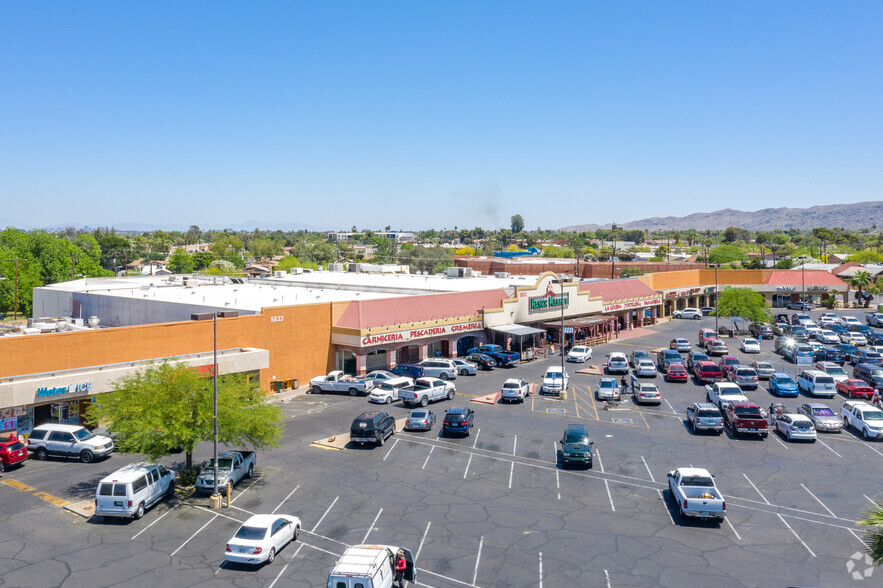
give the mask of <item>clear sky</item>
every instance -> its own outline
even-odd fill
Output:
[[[881,200],[883,170],[883,1],[516,2],[512,1],[138,2],[0,2],[0,221],[18,226],[155,224],[223,228],[258,222],[265,227],[409,229],[508,226],[511,214],[521,213],[529,229],[614,222],[731,208],[744,210]]]

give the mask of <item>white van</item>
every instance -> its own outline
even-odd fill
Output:
[[[145,510],[163,498],[174,494],[175,482],[175,472],[157,464],[139,463],[129,465],[120,469],[101,480],[96,491],[95,506],[95,515],[100,516],[141,518]]]
[[[797,381],[799,390],[808,394],[819,397],[828,397],[833,398],[836,394],[836,383],[833,376],[819,370],[805,370],[798,376]]]
[[[403,579],[411,583],[416,583],[416,570],[411,550],[384,545],[357,545],[347,548],[330,573],[327,583],[327,588],[392,588],[395,581],[395,564],[396,554],[401,551],[406,562],[406,568]]]

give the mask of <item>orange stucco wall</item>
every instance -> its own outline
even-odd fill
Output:
[[[715,269],[695,269],[695,270],[675,271],[650,274],[641,277],[642,281],[652,288],[658,290],[690,287],[702,284],[715,284]],[[717,283],[723,285],[761,285],[771,270],[751,270],[717,269]]]
[[[5,377],[109,364],[211,351],[213,346],[212,320],[101,329],[91,331],[2,338],[0,342],[0,377]],[[332,307],[330,303],[264,309],[263,314],[218,319],[218,349],[254,347],[270,350],[270,366],[261,371],[261,387],[268,390],[274,375],[277,380],[298,379],[302,385],[311,378],[328,371],[333,362],[331,339]]]

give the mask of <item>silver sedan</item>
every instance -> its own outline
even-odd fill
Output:
[[[458,375],[476,375],[478,369],[476,364],[466,360],[457,358],[450,360],[455,364],[457,371]]]
[[[424,408],[418,408],[412,410],[406,420],[405,428],[409,430],[431,430],[436,420],[436,414],[434,411]]]
[[[798,406],[797,413],[810,418],[817,432],[841,432],[843,425],[839,417],[835,414],[833,410],[823,403],[805,403]]]

